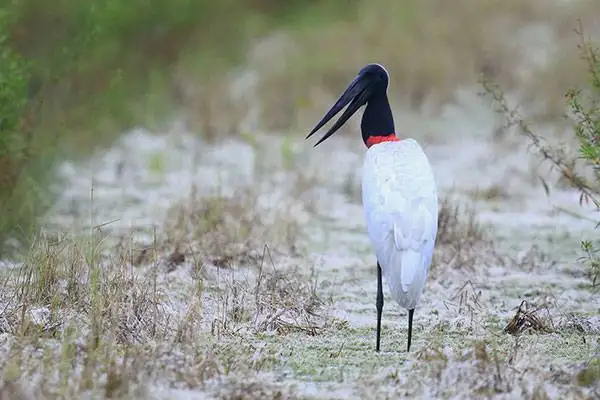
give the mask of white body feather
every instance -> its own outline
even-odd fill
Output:
[[[362,197],[368,233],[393,299],[400,305],[408,309],[413,309],[417,306],[425,285],[437,234],[438,204],[436,184],[429,162],[420,145],[414,139],[405,139],[400,141],[380,143],[372,146],[366,153],[363,167],[362,188]]]

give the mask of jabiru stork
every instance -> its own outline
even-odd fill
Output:
[[[384,301],[381,275],[385,276],[392,298],[401,306],[408,310],[408,330],[407,353],[411,346],[413,316],[425,286],[437,235],[438,203],[437,189],[432,169],[426,155],[416,140],[409,138],[402,139],[396,136],[394,121],[387,94],[390,79],[387,71],[381,64],[369,64],[362,68],[337,101],[305,138],[309,138],[344,108],[348,106],[341,116],[317,143],[315,147],[335,133],[357,110],[366,104],[361,123],[362,138],[367,148],[363,164],[362,185],[362,199],[368,235],[376,256],[377,266],[377,284],[376,307],[377,314],[376,337],[376,352],[380,351],[381,320]]]

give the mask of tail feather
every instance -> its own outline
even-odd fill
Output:
[[[410,287],[413,283],[417,277],[418,272],[422,269],[422,257],[420,253],[415,251],[411,249],[407,249],[402,252],[400,259],[400,265],[401,283],[403,291],[408,292]]]
[[[381,265],[392,296],[397,303],[403,307],[408,308],[415,308],[422,293],[427,271],[423,267],[423,255],[414,250],[407,249],[403,251],[395,251],[391,253],[387,259],[387,263]]]

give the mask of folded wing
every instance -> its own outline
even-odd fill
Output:
[[[393,234],[391,238],[393,242],[394,251],[400,253],[394,258],[399,261],[401,287],[404,292],[408,292],[410,286],[417,279],[425,276],[431,261],[432,252],[437,228],[437,224],[431,210],[427,206],[427,199],[415,199],[409,203],[410,209],[402,213],[395,213],[393,216],[394,221],[392,227]]]

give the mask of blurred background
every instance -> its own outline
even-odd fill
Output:
[[[392,75],[391,98],[394,108],[426,117],[457,101],[457,90],[478,91],[481,75],[498,82],[505,91],[518,94],[520,104],[528,107],[534,120],[560,125],[565,108],[563,94],[568,88],[586,83],[586,71],[577,49],[579,38],[574,31],[581,17],[586,36],[598,38],[600,31],[600,2],[592,0],[252,0],[104,0],[3,1],[0,19],[0,242],[10,235],[26,237],[36,230],[36,221],[53,203],[54,194],[48,189],[55,180],[53,168],[60,159],[83,160],[96,150],[110,145],[129,129],[139,125],[155,130],[163,129],[176,119],[184,122],[187,129],[211,141],[253,130],[302,137],[353,75],[367,62],[384,63]]]

